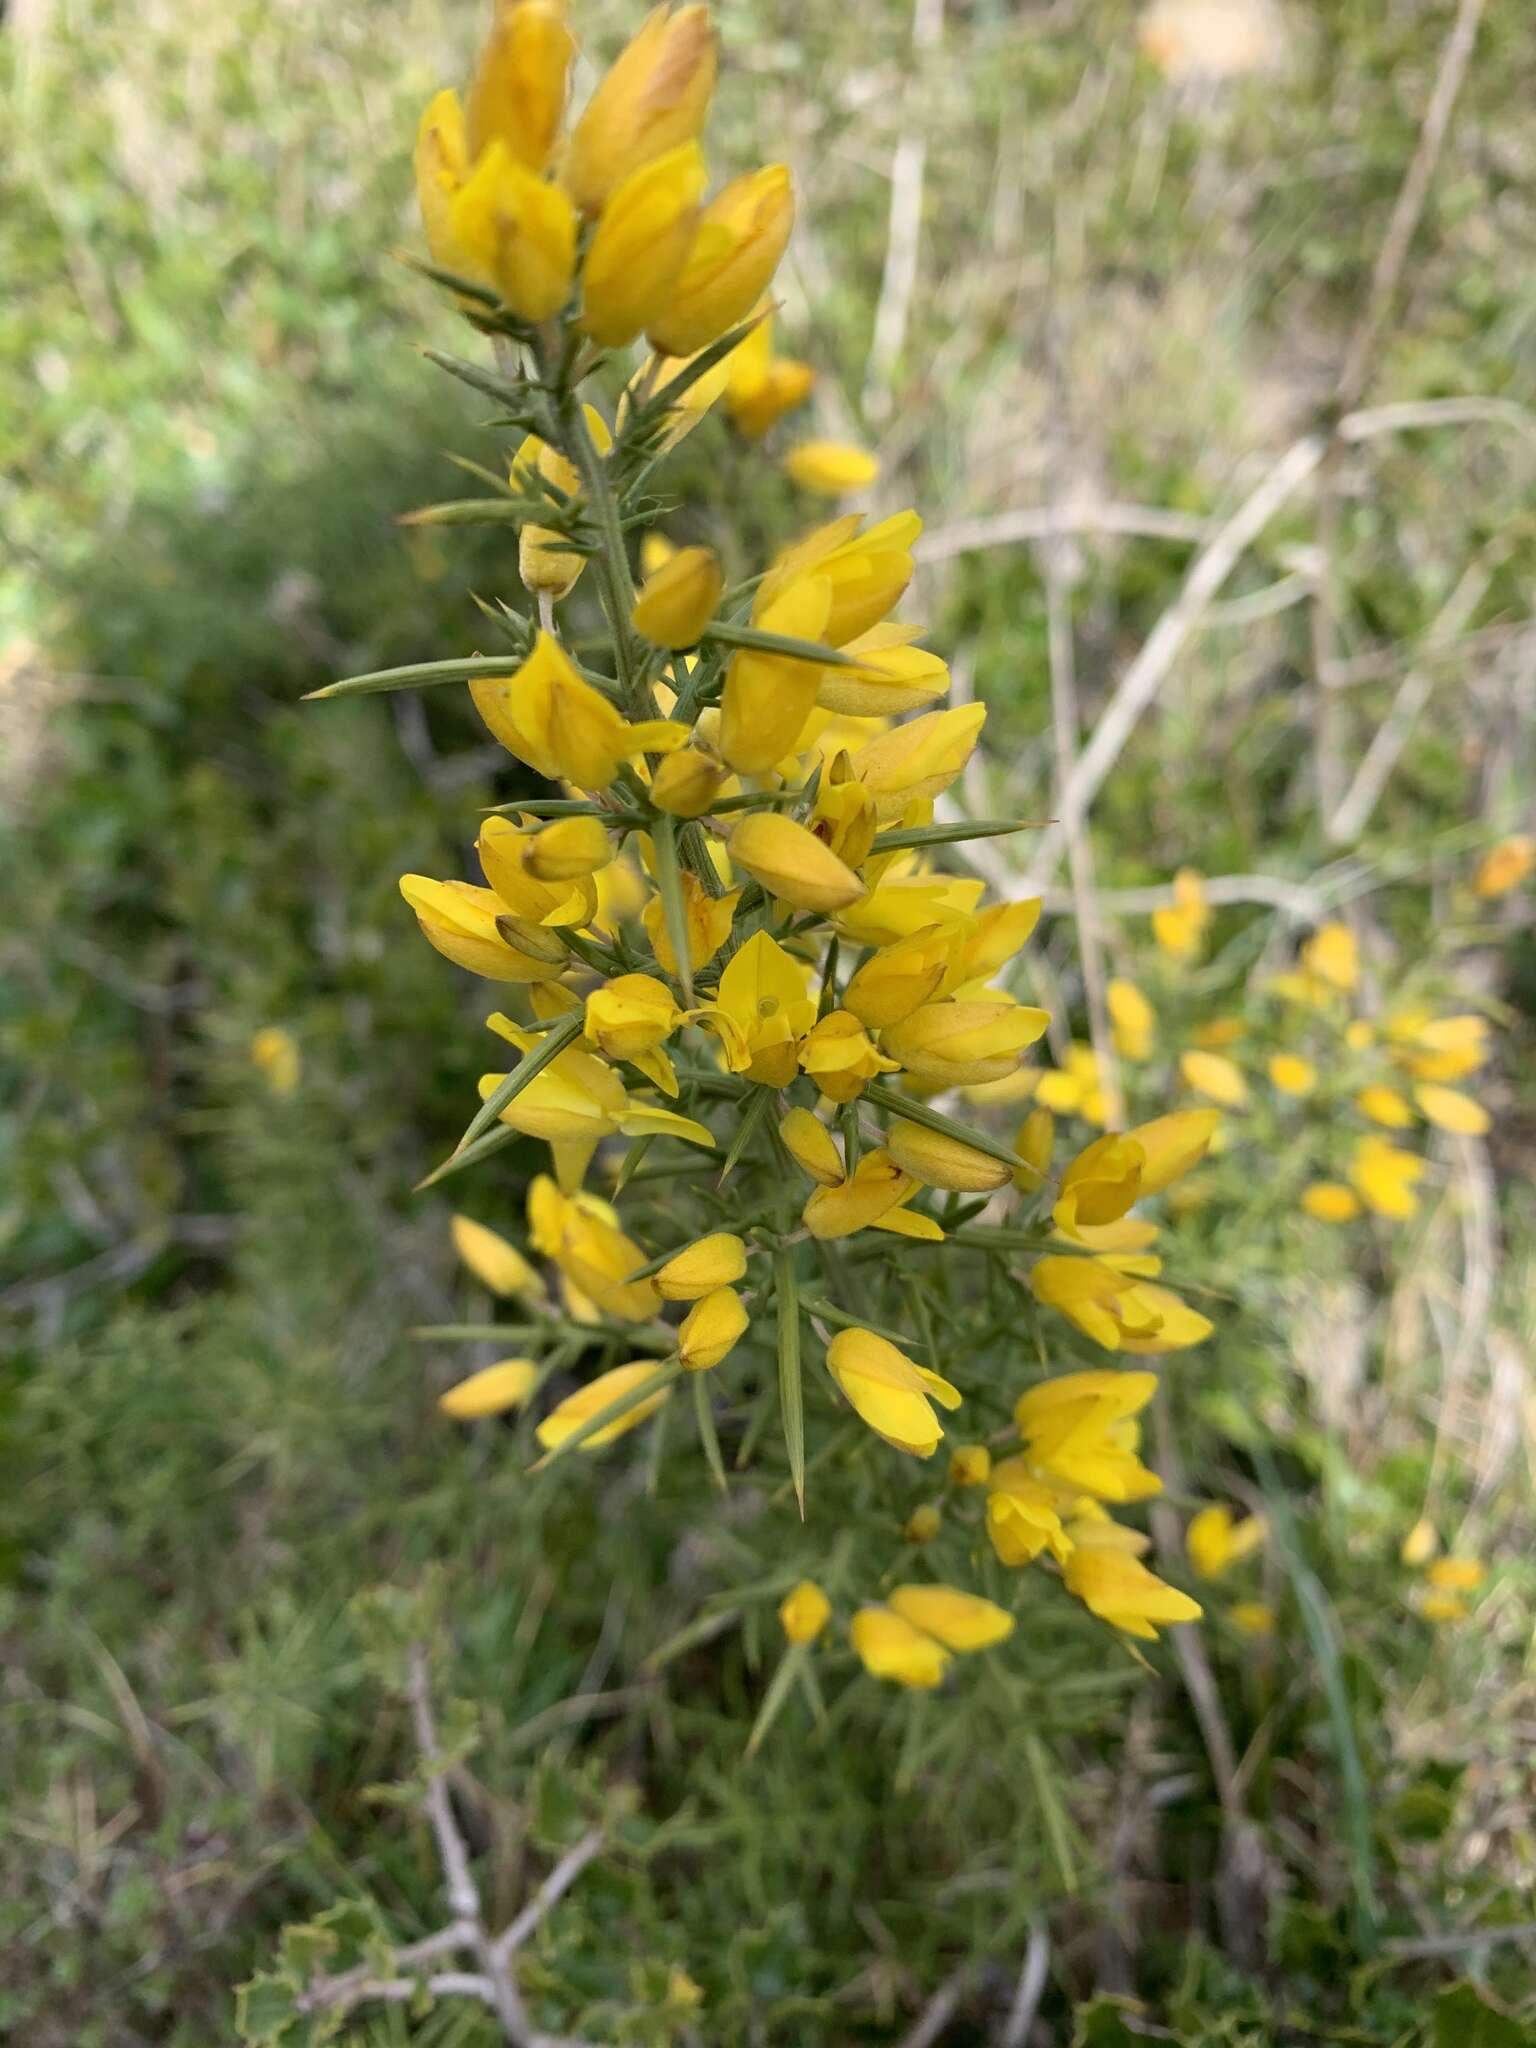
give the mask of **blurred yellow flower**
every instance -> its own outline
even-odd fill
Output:
[[[1519,887],[1536,868],[1536,839],[1528,835],[1515,835],[1498,842],[1484,857],[1477,870],[1473,884],[1474,893],[1483,899],[1495,899]]]
[[[1447,1131],[1468,1136],[1483,1136],[1490,1130],[1492,1119],[1480,1103],[1467,1094],[1441,1085],[1422,1083],[1413,1089],[1414,1102],[1428,1122]]]
[[[707,547],[689,547],[676,550],[666,563],[649,574],[634,606],[631,621],[636,631],[657,644],[675,650],[695,645],[716,609],[723,587],[723,576],[718,557]]]
[[[266,1026],[257,1030],[249,1042],[249,1057],[273,1094],[282,1097],[292,1095],[298,1087],[302,1072],[302,1061],[297,1039],[281,1026]]]
[[[1115,1050],[1122,1058],[1132,1062],[1142,1062],[1151,1058],[1156,1018],[1151,1004],[1135,984],[1123,978],[1114,978],[1107,983],[1106,998]]]
[[[1189,1086],[1225,1108],[1242,1109],[1248,1101],[1247,1083],[1240,1069],[1222,1054],[1189,1049],[1181,1054],[1179,1062],[1180,1073]]]
[[[1161,949],[1179,961],[1193,959],[1200,950],[1211,915],[1202,878],[1194,870],[1186,868],[1176,873],[1173,883],[1174,903],[1152,912],[1152,927],[1155,940]]]
[[[1097,1616],[1128,1634],[1144,1639],[1156,1640],[1157,1626],[1200,1620],[1203,1611],[1197,1601],[1160,1579],[1135,1557],[1113,1548],[1078,1545],[1063,1565],[1063,1576],[1069,1590]]]
[[[1206,1506],[1193,1516],[1186,1529],[1186,1550],[1192,1567],[1199,1578],[1214,1580],[1254,1553],[1266,1540],[1268,1529],[1264,1516],[1250,1515],[1238,1523],[1225,1503]]]
[[[1300,960],[1306,971],[1338,992],[1350,993],[1357,987],[1359,979],[1358,947],[1354,934],[1347,925],[1336,921],[1323,925],[1300,949]]]
[[[475,1419],[489,1417],[526,1405],[538,1382],[539,1370],[534,1361],[513,1358],[500,1361],[473,1374],[442,1394],[438,1401],[439,1410],[453,1419]]]
[[[504,1297],[520,1295],[542,1298],[544,1290],[538,1275],[518,1249],[496,1232],[466,1216],[454,1215],[450,1228],[454,1248],[471,1273],[495,1294]]]
[[[1273,1635],[1277,1627],[1277,1617],[1273,1608],[1262,1601],[1242,1601],[1234,1603],[1228,1610],[1228,1619],[1241,1634],[1254,1638],[1265,1638]]]
[[[699,136],[706,117],[716,75],[715,37],[707,5],[690,5],[677,10],[665,2],[653,11],[597,86],[573,132],[562,176],[567,189],[583,212],[596,213],[614,188],[638,168]]]
[[[1356,1098],[1355,1107],[1369,1119],[1387,1128],[1407,1128],[1413,1123],[1413,1114],[1408,1102],[1396,1091],[1381,1084],[1366,1087]]]
[[[1428,1564],[1439,1548],[1439,1535],[1434,1525],[1428,1518],[1420,1518],[1409,1531],[1403,1540],[1400,1551],[1401,1562],[1410,1567],[1417,1568]]]
[[[1360,1201],[1349,1187],[1339,1182],[1324,1181],[1311,1184],[1302,1191],[1300,1203],[1304,1211],[1315,1219],[1327,1222],[1340,1223],[1351,1221],[1360,1214]]]
[[[905,1541],[911,1544],[920,1545],[933,1541],[939,1533],[942,1523],[942,1516],[938,1507],[931,1503],[923,1503],[913,1510],[904,1524],[902,1533]]]
[[[949,1462],[949,1477],[952,1484],[964,1488],[979,1486],[987,1483],[992,1467],[991,1453],[984,1444],[956,1445],[951,1452]]]
[[[545,1451],[556,1449],[605,1408],[643,1388],[657,1376],[658,1366],[654,1358],[614,1367],[569,1395],[538,1424],[535,1434]],[[670,1397],[672,1389],[669,1383],[592,1432],[578,1447],[585,1453],[597,1450],[640,1425]]]
[[[940,1684],[952,1654],[934,1638],[883,1605],[871,1605],[859,1609],[850,1626],[850,1643],[871,1676],[888,1679],[915,1690],[931,1690]]]
[[[811,1644],[821,1635],[831,1615],[831,1605],[821,1587],[811,1580],[802,1578],[780,1604],[778,1615],[783,1630],[791,1645]]]
[[[804,489],[827,496],[843,496],[865,490],[879,478],[880,466],[877,458],[856,446],[831,440],[813,440],[798,444],[785,455],[783,466],[792,481]]]
[[[1410,1218],[1417,1212],[1418,1198],[1412,1190],[1425,1171],[1423,1159],[1391,1145],[1388,1141],[1373,1136],[1360,1139],[1355,1149],[1350,1168],[1350,1179],[1361,1200],[1378,1214],[1397,1221]]]
[[[1316,1085],[1316,1070],[1311,1062],[1297,1055],[1281,1053],[1272,1056],[1268,1064],[1268,1072],[1272,1084],[1283,1093],[1295,1096],[1310,1094]]]
[[[500,141],[512,158],[531,172],[543,172],[552,156],[565,111],[569,71],[576,45],[568,25],[565,0],[497,0],[491,31],[482,50],[467,97],[466,118],[469,156],[477,159],[493,142]]]

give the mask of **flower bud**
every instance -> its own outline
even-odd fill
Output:
[[[839,1103],[852,1102],[862,1091],[865,1083],[880,1074],[896,1071],[896,1063],[877,1051],[859,1020],[846,1010],[834,1009],[818,1021],[799,1046],[799,1065],[829,1100]]]
[[[853,759],[854,773],[873,795],[881,820],[896,817],[911,800],[939,795],[958,777],[974,750],[987,711],[984,705],[970,704],[927,714],[895,727],[868,743]]]
[[[679,651],[696,645],[714,612],[723,588],[723,576],[717,556],[709,548],[695,546],[678,549],[664,565],[647,578],[633,609],[631,623],[639,634],[658,645]]]
[[[601,348],[623,347],[633,341],[671,302],[694,238],[708,175],[697,143],[690,141],[633,171],[615,190],[605,204],[584,261],[582,325]]]
[[[498,1296],[527,1295],[534,1298],[543,1298],[543,1286],[537,1274],[517,1248],[497,1233],[465,1216],[455,1214],[450,1225],[453,1245],[463,1263],[476,1278]]]
[[[534,982],[559,976],[564,961],[549,961],[515,948],[498,929],[498,919],[505,914],[505,906],[495,891],[456,881],[443,882],[410,874],[400,877],[400,892],[416,915],[420,929],[433,947],[453,962],[487,979],[505,982]]]
[[[746,1270],[746,1246],[741,1238],[731,1233],[721,1232],[706,1236],[681,1249],[654,1276],[654,1283],[663,1301],[692,1302],[716,1290],[728,1287],[741,1280]]]
[[[895,1587],[889,1596],[891,1610],[956,1652],[968,1653],[991,1647],[1012,1635],[1015,1625],[1014,1617],[991,1601],[946,1585],[907,1585]]]
[[[844,1178],[843,1159],[835,1141],[826,1127],[806,1108],[793,1108],[785,1115],[778,1126],[780,1137],[798,1165],[823,1187],[839,1186]]]
[[[915,1077],[945,1085],[969,1084],[999,1079],[1017,1069],[1022,1051],[1041,1037],[1049,1020],[1045,1011],[1001,1001],[953,1001],[925,1004],[883,1034],[884,1049]]]
[[[923,1185],[955,1192],[989,1192],[1005,1185],[1011,1177],[1008,1165],[965,1143],[908,1120],[894,1119],[886,1136],[889,1149],[899,1165]]]
[[[794,216],[793,186],[787,166],[772,164],[729,183],[703,211],[689,256],[667,309],[646,330],[654,346],[668,355],[688,356],[705,347],[749,315],[772,278],[787,243]]]
[[[876,457],[853,445],[827,440],[814,440],[798,444],[784,457],[783,468],[792,481],[803,489],[822,495],[836,497],[853,494],[870,487],[880,476],[880,464]]]
[[[451,202],[451,237],[471,267],[469,274],[493,285],[511,310],[525,321],[536,323],[549,319],[563,306],[570,292],[575,262],[576,214],[564,192],[517,162],[499,139],[484,152]]]
[[[585,556],[572,551],[562,534],[532,522],[522,528],[519,537],[519,575],[531,592],[547,591],[557,601],[570,593],[585,567]],[[580,479],[573,464],[564,455],[534,434],[523,440],[511,463],[510,478],[514,488],[536,497],[532,474],[541,477],[571,499],[580,496]],[[612,440],[605,421],[593,407],[583,407],[587,426],[599,454],[607,454]]]
[[[929,1000],[943,979],[960,931],[959,920],[946,924],[930,924],[877,951],[853,975],[844,994],[844,1005],[872,1029],[884,1029],[898,1023]]]
[[[429,253],[434,263],[461,276],[471,275],[473,260],[459,245],[453,226],[453,204],[468,175],[470,161],[463,110],[456,92],[444,89],[435,96],[424,112],[419,126],[414,163],[417,192]]]
[[[1487,853],[1478,868],[1473,884],[1474,893],[1485,901],[1501,897],[1521,885],[1536,868],[1536,838],[1526,835],[1517,835],[1501,841]]]
[[[913,1510],[904,1524],[902,1532],[904,1540],[910,1544],[919,1545],[933,1541],[939,1533],[942,1523],[941,1512],[935,1504],[923,1503]]]
[[[598,85],[575,128],[563,174],[566,185],[582,212],[595,213],[618,184],[641,166],[697,137],[703,126],[715,81],[716,57],[714,36],[707,6],[691,4],[676,11],[664,1],[650,15]]]
[[[635,973],[618,976],[588,994],[585,1008],[584,1033],[607,1058],[632,1060],[659,1046],[683,1022],[683,1015],[666,984],[651,975]]]
[[[656,1377],[657,1361],[649,1359],[614,1367],[569,1395],[539,1424],[536,1433],[539,1443],[547,1451],[556,1449],[593,1416]],[[667,1385],[585,1438],[579,1448],[584,1452],[593,1452],[638,1426],[669,1398],[672,1388]]]
[[[651,800],[657,808],[683,819],[697,818],[710,809],[728,775],[725,766],[697,747],[685,747],[663,759],[657,764],[650,787]]]
[[[851,717],[895,716],[923,708],[950,688],[949,670],[938,656],[911,644],[920,629],[888,621],[874,627],[843,647],[844,652],[859,659],[860,668],[828,668],[823,672],[817,699],[820,708]]]
[[[732,1288],[722,1285],[697,1301],[680,1326],[678,1333],[678,1350],[683,1366],[690,1371],[703,1371],[717,1366],[734,1346],[747,1328],[748,1317],[740,1298]]]
[[[857,1655],[871,1676],[890,1679],[913,1690],[932,1690],[941,1683],[951,1655],[940,1643],[883,1605],[869,1605],[857,1611],[850,1627],[850,1640]]]
[[[801,1579],[780,1604],[778,1614],[785,1636],[792,1645],[811,1644],[821,1635],[831,1615],[831,1606],[824,1592],[813,1580]]]
[[[826,1363],[832,1377],[861,1420],[896,1449],[924,1458],[931,1457],[944,1433],[929,1403],[936,1400],[948,1410],[960,1406],[960,1392],[938,1374],[919,1366],[887,1340],[868,1330],[853,1328],[840,1331],[827,1348]]]
[[[596,873],[613,859],[612,844],[601,820],[594,816],[572,816],[554,821],[535,834],[528,844],[525,859],[526,871],[541,882],[554,883],[578,879]]]
[[[515,161],[536,174],[547,166],[562,124],[575,43],[567,24],[564,0],[498,0],[491,31],[481,54],[468,96],[467,125],[470,158],[476,161],[498,138]]]
[[[494,1416],[526,1405],[538,1383],[540,1369],[532,1360],[513,1358],[500,1361],[471,1375],[442,1394],[436,1403],[441,1412],[455,1419],[466,1420]]]
[[[1070,1234],[1080,1225],[1092,1228],[1118,1220],[1128,1212],[1141,1191],[1144,1154],[1137,1143],[1117,1134],[1108,1134],[1091,1144],[1068,1165],[1063,1176],[1060,1195],[1051,1213],[1058,1228]]]
[[[991,1454],[987,1446],[979,1444],[955,1446],[950,1455],[949,1477],[952,1484],[962,1489],[987,1484],[992,1468]]]
[[[853,778],[848,753],[839,750],[822,774],[809,829],[849,868],[858,869],[868,857],[877,828],[876,808],[868,792]]]
[[[732,860],[771,893],[800,909],[829,912],[843,908],[866,893],[862,881],[808,829],[775,811],[748,814],[734,829],[727,846]]]
[[[1140,1189],[1143,1196],[1160,1192],[1192,1170],[1204,1156],[1221,1119],[1218,1111],[1201,1109],[1175,1112],[1134,1128],[1124,1135],[1139,1147],[1143,1156]]]

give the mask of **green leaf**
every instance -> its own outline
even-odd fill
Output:
[[[542,1456],[529,1469],[530,1473],[542,1472],[568,1454],[578,1449],[603,1427],[622,1418],[663,1388],[671,1385],[683,1371],[681,1361],[675,1356],[658,1364],[657,1371],[584,1420],[572,1434]]]
[[[1136,2048],[1148,2039],[1177,2043],[1178,2037],[1145,2021],[1146,2009],[1137,1999],[1102,1993],[1075,2010],[1072,2048]]]
[[[749,1735],[744,1754],[748,1759],[754,1756],[769,1732],[808,1658],[809,1645],[802,1643],[788,1645],[767,1689]]]
[[[239,2039],[255,2048],[275,2048],[301,2017],[298,2001],[299,1985],[291,1976],[263,1973],[237,1988],[234,2025]]]
[[[781,1418],[793,1484],[802,1521],[805,1513],[805,1451],[802,1376],[800,1346],[800,1304],[792,1254],[781,1249],[775,1253],[773,1265],[777,1326],[778,1371]]]
[[[657,888],[662,901],[666,930],[676,961],[677,976],[685,1007],[691,1008],[694,1001],[688,925],[677,855],[675,818],[667,814],[659,814],[653,827],[652,840]]]
[[[709,1384],[711,1375],[707,1370],[691,1374],[696,1421],[707,1466],[714,1484],[721,1494],[728,1492],[728,1483],[713,1411],[713,1399]]]
[[[1532,2048],[1536,2042],[1536,2027],[1522,2022],[1493,2004],[1482,1990],[1465,1979],[1444,1989],[1436,2000],[1431,2021],[1430,2048]]]
[[[984,820],[935,825],[877,833],[870,847],[870,856],[900,850],[966,842],[970,840],[1008,835],[1030,829],[1039,829],[1042,821],[1020,820]]]
[[[857,658],[835,649],[796,637],[767,632],[752,627],[719,621],[709,624],[702,638],[706,642],[772,654],[822,666],[857,669],[861,665]]]
[[[752,1095],[741,1115],[721,1172],[719,1184],[723,1185],[744,1154],[748,1145],[763,1119],[773,1098],[773,1090],[755,1086]]]
[[[413,1192],[421,1192],[519,1139],[522,1134],[505,1125],[500,1125],[456,1152],[415,1185]]]
[[[366,694],[432,686],[457,681],[468,681],[479,677],[504,678],[516,675],[527,659],[526,655],[514,653],[498,655],[473,655],[410,665],[348,677],[307,693],[301,701],[314,701],[355,694]]]
[[[520,415],[528,411],[529,388],[503,378],[480,365],[432,348],[424,348],[421,352],[426,359],[467,385]]]
[[[871,1082],[866,1085],[862,1099],[873,1107],[951,1138],[1016,1169],[1028,1170],[1027,1164],[1009,1147],[990,1135],[962,1124],[929,1107],[926,1103],[877,1082]]]
[[[523,525],[529,523],[528,509],[522,501],[491,498],[473,498],[430,504],[399,516],[397,523],[407,527],[455,527],[480,524]]]

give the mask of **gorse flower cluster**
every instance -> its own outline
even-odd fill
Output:
[[[1197,1106],[1054,1158],[1052,1117],[1037,1105],[1013,1131],[994,1124],[1049,1020],[1007,985],[1039,914],[1036,901],[984,905],[982,884],[941,866],[950,845],[1014,825],[936,826],[933,803],[962,773],[986,718],[983,706],[942,709],[949,673],[897,611],[912,575],[917,514],[836,518],[732,586],[711,548],[662,536],[656,478],[668,452],[717,405],[752,439],[807,395],[811,372],[770,346],[768,290],[794,215],[789,172],[774,164],[709,192],[700,141],[717,65],[707,9],[657,7],[565,130],[573,40],[561,0],[503,0],[465,101],[442,92],[423,118],[416,167],[434,277],[494,347],[496,369],[435,357],[494,403],[511,441],[502,467],[471,466],[489,492],[415,515],[436,524],[495,523],[515,532],[529,608],[485,607],[507,650],[349,680],[326,693],[466,681],[477,713],[511,757],[560,793],[527,795],[485,818],[475,847],[483,880],[405,875],[400,888],[431,946],[506,993],[486,1024],[504,1058],[480,1079],[481,1107],[439,1179],[522,1137],[548,1148],[528,1188],[526,1249],[461,1216],[458,1252],[516,1318],[495,1328],[519,1351],[451,1388],[441,1406],[464,1420],[527,1409],[544,1466],[648,1427],[653,1472],[665,1459],[670,1403],[686,1384],[707,1471],[754,1470],[864,1543],[871,1578],[895,1578],[902,1551],[949,1545],[958,1572],[1047,1563],[1083,1607],[1134,1637],[1200,1612],[1143,1561],[1148,1540],[1111,1515],[1159,1490],[1139,1451],[1138,1418],[1158,1385],[1153,1371],[1069,1370],[1076,1331],[1105,1353],[1164,1354],[1201,1342],[1212,1326],[1159,1280],[1155,1222],[1131,1213],[1198,1164],[1220,1118]],[[938,1684],[953,1657],[1002,1643],[1015,1624],[1002,1604],[950,1584],[902,1582],[852,1615],[848,1639],[869,1672],[921,1689]],[[781,1607],[791,1675],[823,1634],[850,1565],[846,1545]],[[871,1461],[920,1472],[950,1432],[947,1502],[870,1505]],[[843,491],[871,480],[852,452],[812,442],[797,463],[812,486]],[[601,635],[568,624],[596,594]]]

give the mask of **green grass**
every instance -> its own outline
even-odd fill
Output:
[[[1169,1367],[1170,1410],[1194,1495],[1269,1491],[1291,1508],[1258,1583],[1286,1616],[1279,1644],[1254,1647],[1216,1613],[1205,1638],[1274,1884],[1259,1970],[1239,1966],[1224,1926],[1221,1817],[1177,1664],[1108,1639],[1088,1671],[1047,1581],[1018,1647],[919,1712],[825,1653],[826,1730],[793,1698],[752,1764],[740,1754],[779,1649],[772,1607],[830,1532],[788,1538],[771,1579],[678,1460],[527,1481],[511,1430],[447,1428],[432,1401],[466,1357],[412,1342],[412,1325],[484,1315],[446,1244],[451,1202],[510,1229],[527,1167],[410,1196],[468,1121],[484,1005],[412,932],[395,876],[464,871],[476,808],[518,792],[460,694],[298,707],[328,677],[479,645],[469,593],[514,592],[504,544],[397,529],[395,515],[453,488],[444,448],[487,458],[481,406],[411,352],[453,325],[388,251],[410,236],[407,154],[416,107],[468,59],[477,13],[422,5],[70,11],[7,30],[0,74],[18,145],[0,174],[0,438],[15,455],[0,497],[6,916],[3,989],[0,1496],[0,2029],[41,2048],[187,2047],[231,2037],[235,1985],[281,1966],[280,1935],[348,1902],[345,1941],[424,1934],[443,1917],[432,1841],[407,1789],[417,1764],[399,1694],[401,1638],[429,1639],[444,1718],[475,1732],[455,1793],[497,1913],[594,1818],[613,1839],[527,1952],[523,1981],[543,2023],[607,2041],[893,2041],[955,1970],[970,1968],[945,2044],[996,2039],[1035,1917],[1050,1927],[1049,2039],[1110,2048],[1136,2037],[1106,1995],[1131,1992],[1187,2048],[1349,2041],[1433,2048],[1528,2041],[1529,1946],[1505,1940],[1405,1956],[1401,1943],[1531,1919],[1521,1728],[1527,1715],[1532,943],[1528,909],[1467,925],[1451,899],[1478,845],[1530,816],[1531,725],[1516,657],[1488,649],[1452,661],[1360,847],[1380,973],[1505,1010],[1492,1141],[1498,1259],[1486,1336],[1447,1415],[1466,1199],[1448,1179],[1409,1236],[1327,1237],[1293,1215],[1293,1182],[1240,1151],[1175,1234],[1176,1276],[1216,1290],[1219,1340]],[[826,372],[821,426],[856,418],[885,249],[891,144],[919,114],[930,133],[923,255],[887,442],[889,504],[917,502],[932,526],[1046,498],[1042,426],[1061,414],[1060,490],[1218,515],[1316,414],[1415,134],[1447,11],[1314,9],[1286,80],[1178,92],[1136,57],[1130,5],[958,11],[910,88],[905,8],[806,10],[740,0],[715,129],[732,166],[782,148],[806,193],[784,329]],[[1176,866],[1309,877],[1330,860],[1311,806],[1306,610],[1200,632],[1093,813],[1102,886],[1162,881]],[[1528,23],[1493,7],[1370,401],[1533,395]],[[1523,619],[1534,512],[1528,437],[1485,426],[1373,440],[1351,460],[1343,560],[1347,654],[1423,635],[1471,567],[1480,579],[1466,631]],[[926,571],[917,614],[971,660],[1021,815],[1050,809],[1044,586],[1029,551],[996,548]],[[1178,587],[1186,545],[1090,542],[1072,602],[1088,719]],[[780,478],[706,426],[680,455],[671,531],[710,538],[746,565],[805,515]],[[1251,908],[1223,913],[1210,967],[1155,985],[1143,918],[1111,919],[1112,965],[1147,978],[1166,1023],[1149,1100],[1195,1020],[1237,1006],[1273,923]],[[1473,1622],[1435,1634],[1410,1613],[1397,1548],[1427,1494],[1496,1567]],[[500,2038],[473,2006],[365,2010],[342,2038],[445,2048]],[[1227,594],[1293,574],[1312,533],[1304,502],[1271,525]],[[300,1043],[300,1091],[275,1099],[248,1061],[251,1033],[274,1022]],[[1354,756],[1388,710],[1397,674],[1349,693]],[[717,1606],[740,1617],[649,1672],[649,1655]],[[1071,921],[1054,918],[1043,951],[1078,997]],[[698,2017],[666,2001],[674,1966],[704,1990]]]

